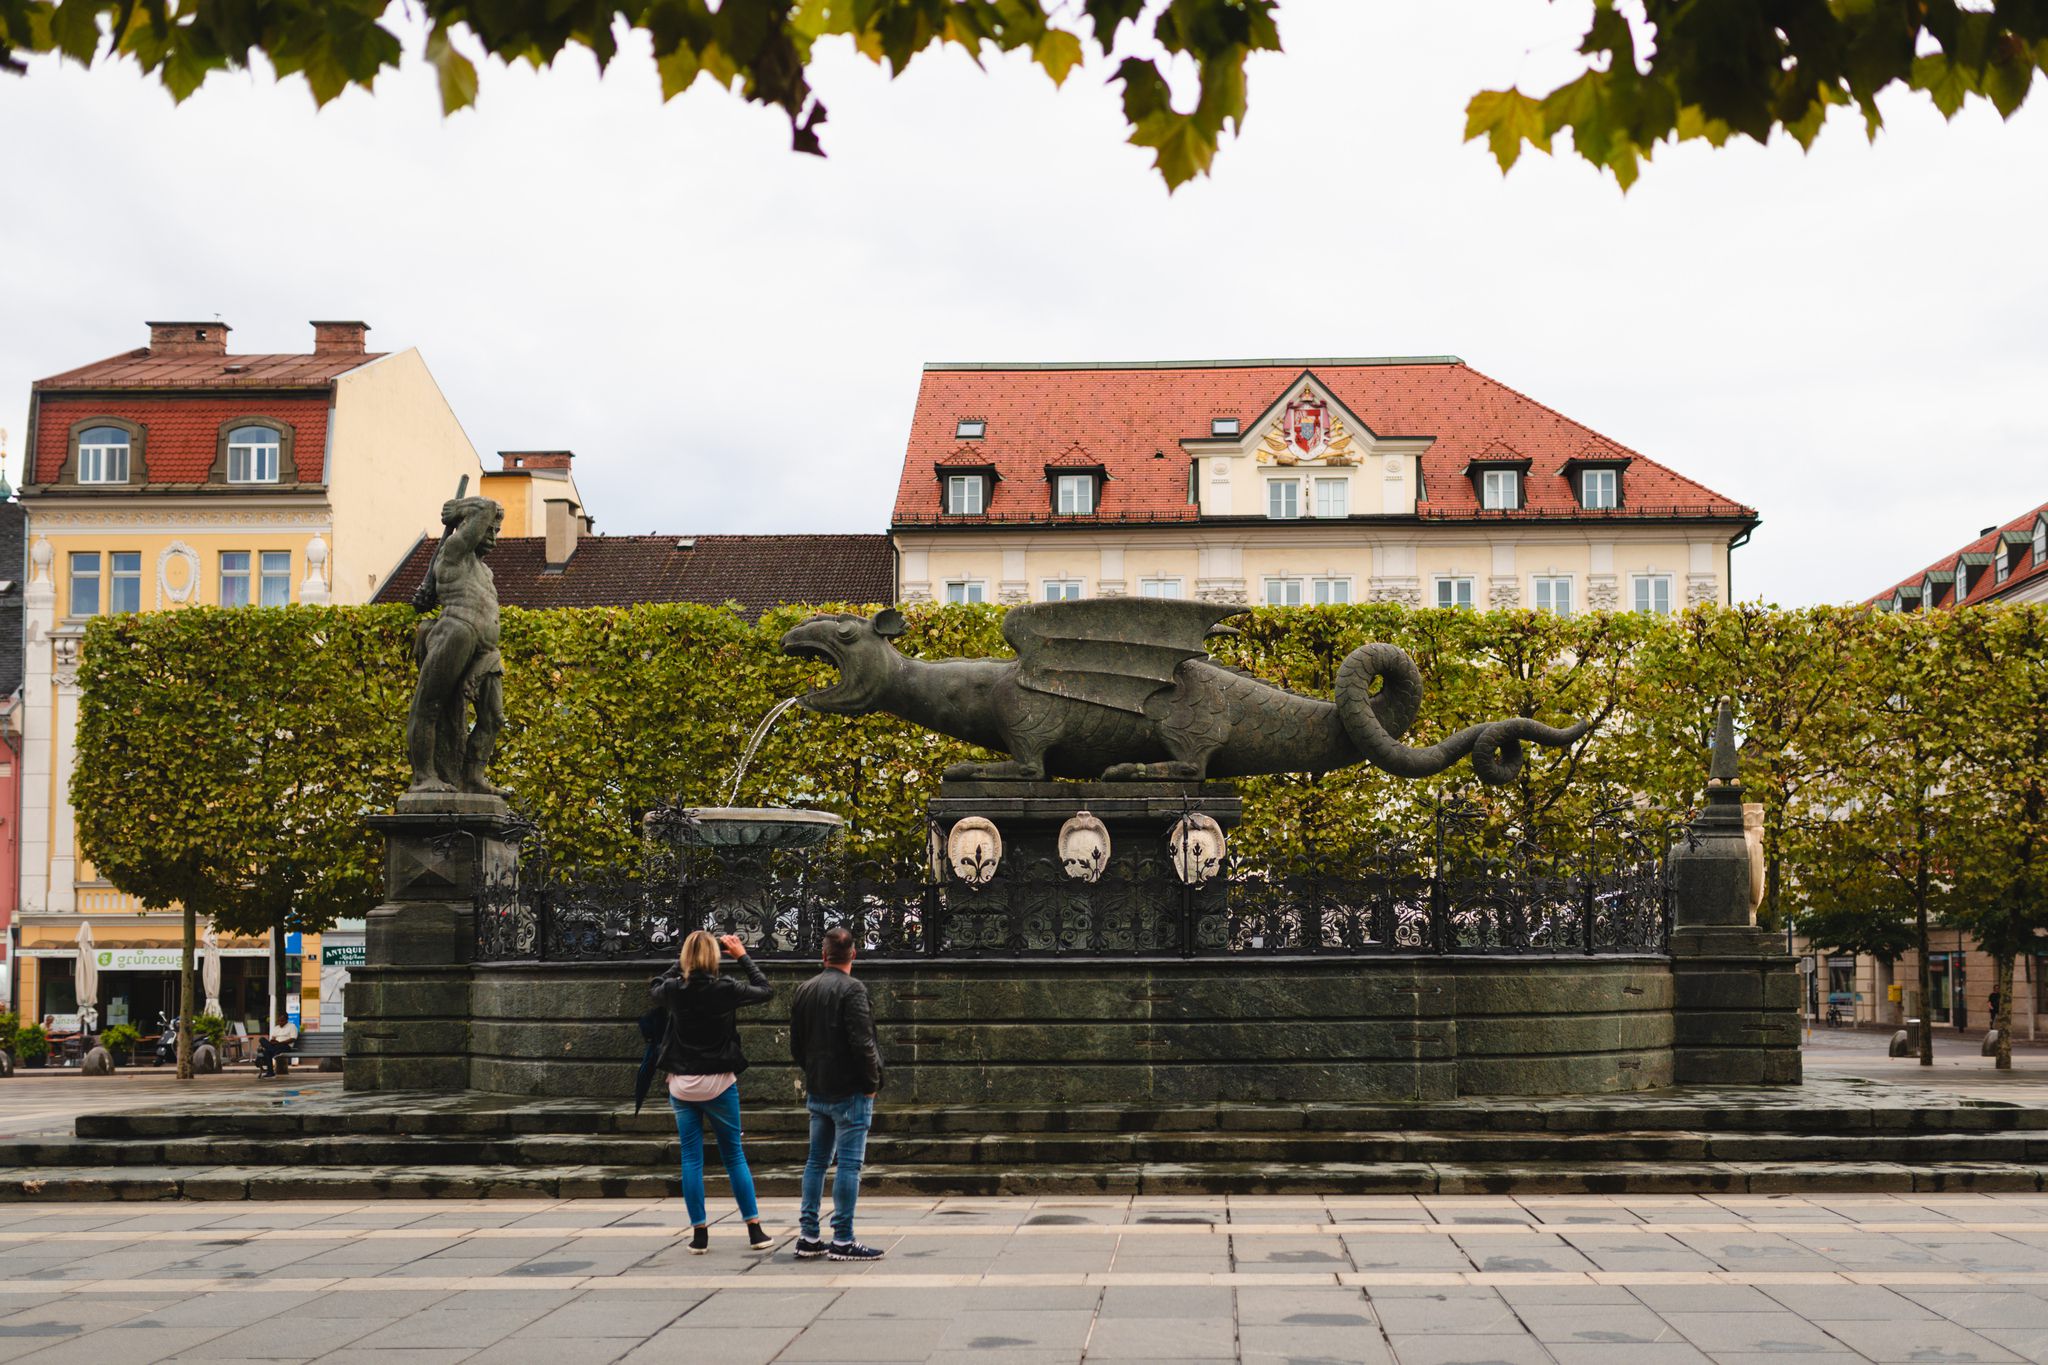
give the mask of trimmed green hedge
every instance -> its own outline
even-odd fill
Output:
[[[1766,805],[1774,903],[1793,861],[1813,872],[1830,811],[1888,809],[1897,752],[1915,721],[1883,717],[1883,698],[1939,684],[1964,732],[2026,731],[2028,698],[2038,699],[2048,612],[2018,608],[1901,617],[1856,609],[1699,609],[1674,617],[1423,610],[1370,605],[1250,610],[1213,653],[1285,688],[1328,696],[1340,661],[1357,644],[1384,639],[1410,650],[1426,675],[1427,697],[1409,743],[1425,743],[1475,720],[1522,713],[1554,723],[1606,711],[1598,731],[1569,752],[1533,751],[1518,783],[1483,789],[1465,764],[1424,783],[1401,782],[1371,768],[1246,780],[1242,849],[1259,856],[1420,837],[1439,798],[1476,801],[1490,830],[1568,840],[1596,807],[1632,803],[1677,815],[1698,799],[1715,698],[1735,696],[1745,734],[1744,780]],[[74,800],[84,853],[116,884],[158,905],[180,898],[236,929],[277,921],[312,928],[375,903],[378,846],[360,816],[389,808],[405,786],[402,729],[413,677],[409,607],[194,610],[96,618],[87,635]],[[773,703],[832,677],[825,664],[782,656],[778,637],[808,611],[782,608],[751,624],[732,611],[681,604],[503,614],[508,726],[494,772],[564,862],[616,863],[637,855],[639,815],[662,803],[721,804],[750,731]],[[795,710],[765,740],[738,798],[743,804],[811,804],[843,814],[858,851],[914,859],[924,848],[923,809],[945,764],[973,755],[966,747],[886,717],[843,718]],[[920,658],[1004,654],[998,607],[916,607],[899,647]],[[1943,761],[1978,765],[1968,791],[2007,822],[2048,759],[1941,738]]]

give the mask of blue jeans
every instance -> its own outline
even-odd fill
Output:
[[[710,1124],[741,1215],[751,1222],[759,1217],[754,1184],[743,1148],[738,1087],[735,1083],[711,1101],[686,1103],[669,1098],[676,1119],[681,1150],[680,1167],[682,1192],[692,1224],[699,1227],[707,1222],[704,1170],[704,1122]]]
[[[810,1118],[810,1145],[801,1185],[800,1230],[803,1239],[818,1240],[826,1166],[837,1161],[834,1183],[832,1224],[835,1242],[851,1242],[861,1167],[873,1114],[873,1097],[856,1095],[841,1100],[806,1099]]]

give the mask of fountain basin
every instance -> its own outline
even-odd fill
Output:
[[[727,807],[679,808],[650,813],[646,821],[650,832],[678,846],[735,848],[803,848],[818,845],[845,826],[842,816],[824,811],[779,807],[755,808]]]

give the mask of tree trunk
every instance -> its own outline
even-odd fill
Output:
[[[194,958],[197,938],[195,909],[188,903],[183,908],[182,947],[180,967],[179,1020],[177,1043],[177,1077],[180,1081],[193,1079],[192,1048],[196,1015]]]
[[[1995,986],[1999,996],[1999,1006],[1993,1013],[1990,1025],[1998,1030],[1998,1040],[1995,1052],[1995,1070],[2010,1070],[2012,1065],[2010,1023],[2014,982],[2014,955],[2007,953],[1996,959]]]
[[[1918,861],[1915,877],[1915,917],[1918,953],[1919,1027],[1919,1065],[1927,1067],[1933,1066],[1931,985],[1928,904],[1930,885],[1927,843],[1928,833],[1925,809],[1923,804],[1916,804],[1916,846]]]

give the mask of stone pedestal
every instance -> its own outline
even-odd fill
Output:
[[[370,817],[368,823],[385,836],[385,900],[367,916],[365,964],[352,970],[347,990],[346,1087],[351,1090],[462,1089],[469,1085],[470,965],[475,955],[474,891],[481,880],[513,876],[517,867],[516,823],[501,798],[453,795],[404,799],[395,814]]]
[[[991,881],[977,888],[947,875],[941,949],[950,952],[1053,952],[1085,954],[1093,947],[1136,948],[1174,953],[1193,943],[1221,946],[1227,882],[1220,876],[1199,887],[1186,887],[1173,871],[1168,849],[1168,834],[1183,815],[1208,815],[1228,834],[1241,820],[1242,804],[1230,783],[1154,782],[971,781],[947,779],[927,810],[941,845],[959,821],[974,815],[993,822],[1002,838],[1002,858]],[[1102,822],[1110,839],[1110,856],[1097,881],[1069,876],[1062,864],[1058,838],[1065,823],[1084,812]]]
[[[1755,926],[1752,919],[1753,876],[1743,823],[1742,790],[1734,775],[1732,732],[1725,734],[1726,760],[1718,751],[1705,809],[1686,838],[1671,850],[1668,867],[1676,898],[1670,948],[1674,990],[1673,1065],[1677,1084],[1798,1084],[1802,1080],[1799,1013],[1800,979],[1780,937]],[[1733,731],[1724,716],[1723,731]]]

